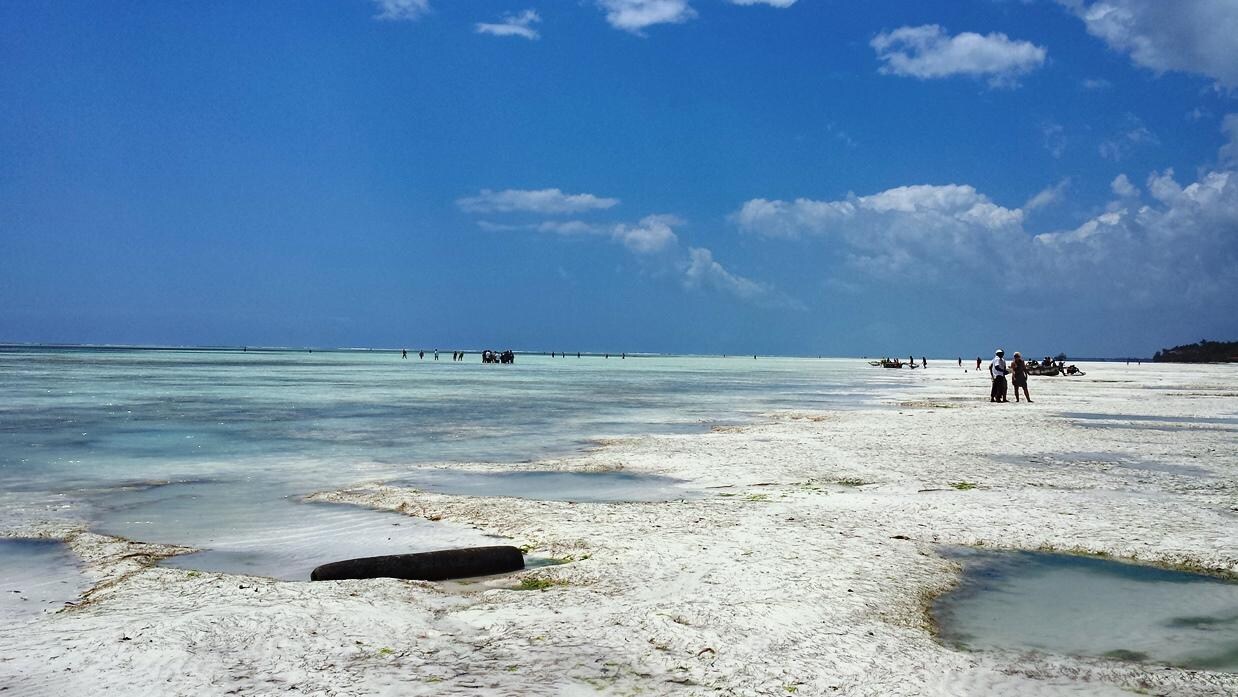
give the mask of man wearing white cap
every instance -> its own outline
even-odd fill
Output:
[[[989,370],[992,380],[991,397],[990,402],[1007,402],[1007,385],[1006,376],[1008,372],[1003,350],[999,348],[995,351],[995,356],[989,365]]]

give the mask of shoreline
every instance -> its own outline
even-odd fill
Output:
[[[54,679],[67,685],[165,695],[238,689],[245,694],[482,694],[671,693],[922,695],[987,694],[1128,694],[1129,688],[1176,695],[1224,695],[1238,690],[1238,675],[1005,651],[968,654],[937,642],[926,607],[958,580],[958,564],[934,551],[947,544],[1030,550],[1048,545],[1167,566],[1186,563],[1237,573],[1233,470],[1238,451],[1230,428],[1127,429],[1086,427],[1060,414],[1100,400],[1166,416],[1226,415],[1220,389],[1204,383],[1162,389],[1199,394],[1133,402],[1098,375],[1096,380],[1033,384],[1035,405],[993,407],[976,399],[974,380],[960,378],[895,392],[881,409],[773,413],[757,422],[696,433],[609,438],[576,455],[516,467],[576,471],[622,471],[678,477],[704,497],[656,503],[579,503],[433,494],[377,485],[313,494],[309,500],[349,503],[472,526],[568,563],[453,586],[386,580],[299,584],[154,566],[155,557],[175,549],[77,533],[70,543],[96,581],[87,603],[1,632],[0,683],[51,690]],[[993,413],[1007,420],[1022,409],[1008,436],[993,439]],[[512,591],[521,578],[546,579],[546,590]]]

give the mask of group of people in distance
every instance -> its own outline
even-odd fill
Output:
[[[455,361],[462,362],[465,357],[465,353],[460,351],[453,351],[452,360]],[[408,359],[408,353],[407,349],[402,349],[401,354],[402,352],[401,359]],[[425,350],[418,350],[418,359],[425,359]],[[436,349],[433,350],[433,360],[439,360],[439,351]]]
[[[503,351],[501,353],[489,350],[482,351],[482,363],[489,363],[510,364],[514,363],[514,353],[510,350]]]
[[[1004,358],[1004,351],[998,347],[995,352],[994,358],[989,365],[989,370],[992,381],[990,402],[1008,402],[1007,395],[1007,383],[1006,376],[1011,374],[1011,381],[1013,385],[1017,402],[1019,402],[1019,391],[1021,387],[1028,403],[1032,403],[1028,389],[1028,366],[1019,352],[1015,352],[1013,358],[1008,364]]]

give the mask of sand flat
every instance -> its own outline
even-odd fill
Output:
[[[153,559],[176,550],[136,545],[50,523],[29,533],[66,539],[99,582],[79,606],[0,632],[0,684],[23,694],[114,692],[118,694],[593,694],[1098,695],[1115,694],[1230,695],[1238,693],[1238,675],[1014,652],[965,653],[936,642],[925,608],[926,599],[952,586],[959,568],[937,551],[943,545],[1079,550],[1238,573],[1238,437],[1229,429],[1087,428],[1063,413],[1220,418],[1234,415],[1234,401],[1222,394],[1238,375],[1227,367],[1089,365],[1087,378],[1032,378],[1034,405],[989,405],[983,377],[945,367],[893,376],[889,408],[771,414],[761,423],[706,433],[619,438],[553,466],[563,470],[615,470],[675,477],[712,494],[679,502],[579,503],[441,495],[376,485],[319,494],[315,499],[359,504],[467,525],[571,562],[471,584],[433,584],[387,580],[308,584],[153,567]],[[1141,469],[1117,465],[1108,454],[1189,468]],[[557,581],[544,591],[510,591],[524,575]]]

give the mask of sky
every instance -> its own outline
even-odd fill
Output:
[[[1238,338],[1238,3],[1234,0],[365,0],[80,3],[0,1],[0,342],[443,348],[735,354],[988,356],[996,345],[1033,355],[1146,356],[1163,346]]]

